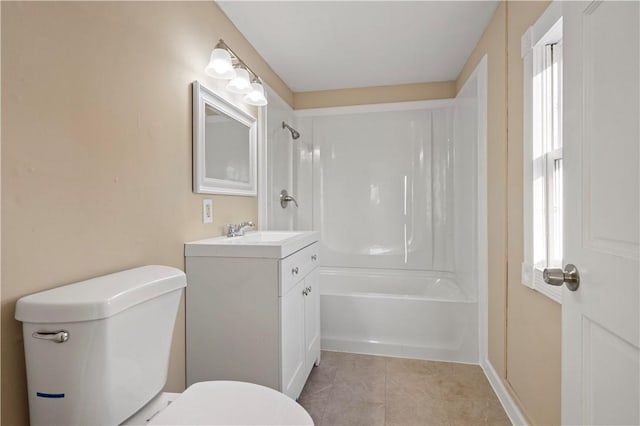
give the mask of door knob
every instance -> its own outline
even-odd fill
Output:
[[[580,279],[579,272],[575,265],[571,264],[567,264],[563,270],[560,268],[545,268],[543,271],[543,279],[548,285],[560,286],[564,283],[570,291],[575,291],[579,288]]]

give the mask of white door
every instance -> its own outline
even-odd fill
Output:
[[[305,370],[305,315],[304,284],[304,280],[302,280],[286,294],[282,296],[280,300],[281,306],[281,355],[282,359],[281,372],[282,392],[292,398],[297,399],[304,385],[306,379]]]
[[[310,371],[315,363],[319,363],[320,359],[320,288],[319,284],[320,268],[316,267],[305,279],[305,287],[307,291],[305,298],[305,335],[306,357],[306,370]]]
[[[562,424],[640,424],[640,249],[640,163],[639,159],[640,83],[640,3],[605,1],[601,2],[564,2],[564,66],[565,262],[577,265],[580,276],[580,287],[574,292],[564,289],[562,312]]]

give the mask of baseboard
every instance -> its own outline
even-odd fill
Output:
[[[480,364],[484,371],[486,376],[489,381],[509,418],[513,425],[524,426],[528,426],[528,422],[522,413],[509,392],[493,367],[486,359],[482,359]]]

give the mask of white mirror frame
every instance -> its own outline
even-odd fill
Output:
[[[257,119],[207,88],[197,81],[193,81],[193,192],[205,194],[239,195],[244,196],[257,196]],[[205,111],[207,105],[247,127],[249,131],[249,156],[250,174],[248,183],[207,177],[205,157]]]

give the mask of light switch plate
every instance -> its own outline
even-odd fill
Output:
[[[202,212],[203,218],[203,223],[213,223],[213,208],[212,199],[204,199],[203,202],[203,208]]]

